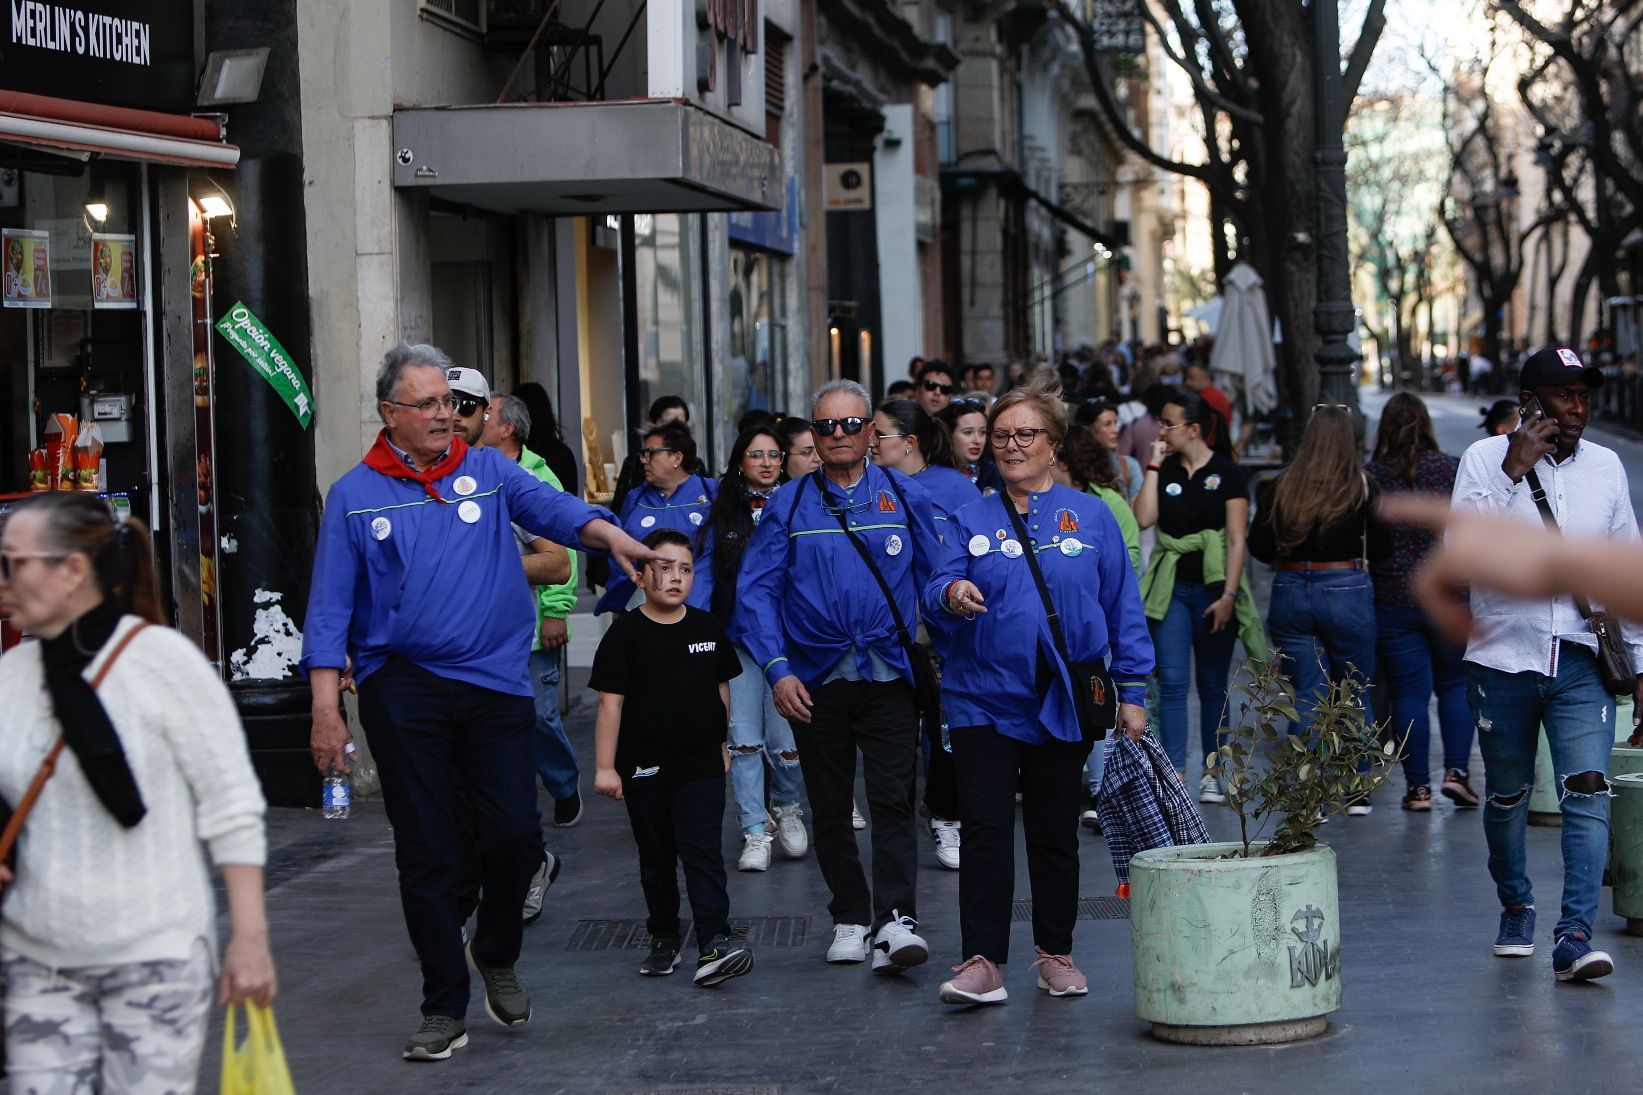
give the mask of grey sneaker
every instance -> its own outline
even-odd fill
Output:
[[[532,877],[522,911],[523,923],[528,926],[533,923],[541,916],[546,892],[557,878],[562,866],[562,860],[550,852],[546,852],[544,860]]]
[[[710,987],[730,978],[744,975],[754,967],[754,956],[752,951],[722,935],[714,938],[700,951],[694,983],[703,987]]]
[[[405,1045],[402,1054],[403,1059],[415,1061],[438,1060],[449,1059],[453,1050],[467,1045],[468,1041],[463,1020],[440,1015],[426,1015],[417,1032],[412,1035]]]
[[[471,942],[465,950],[469,965],[482,980],[485,990],[485,1009],[492,1019],[504,1027],[522,1026],[532,1017],[529,997],[519,980],[513,967],[487,967],[477,962]]]

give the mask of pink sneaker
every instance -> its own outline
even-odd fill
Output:
[[[998,966],[984,957],[977,955],[970,958],[960,965],[953,968],[956,976],[940,986],[940,998],[942,1002],[961,1005],[998,1004],[1007,1001],[1007,994]]]
[[[1038,987],[1047,991],[1053,997],[1078,996],[1086,995],[1088,991],[1087,979],[1075,966],[1069,956],[1048,954],[1040,948],[1034,947],[1039,957],[1031,966],[1039,970]]]

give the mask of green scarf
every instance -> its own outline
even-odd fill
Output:
[[[1202,553],[1205,585],[1212,587],[1225,583],[1227,567],[1227,544],[1224,530],[1211,529],[1177,538],[1159,531],[1147,570],[1141,581],[1141,592],[1145,614],[1149,620],[1162,620],[1168,610],[1176,583],[1177,568],[1182,554]],[[1239,638],[1250,656],[1258,660],[1265,658],[1270,650],[1267,635],[1249,587],[1247,569],[1240,577],[1239,594],[1235,602],[1235,617]]]

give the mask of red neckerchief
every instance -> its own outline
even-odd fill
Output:
[[[449,504],[432,485],[434,481],[451,473],[459,465],[469,447],[461,437],[453,437],[451,447],[442,457],[423,471],[418,472],[406,465],[395,453],[389,443],[385,428],[379,434],[375,443],[362,459],[363,464],[390,478],[411,480],[422,484],[427,493],[438,502]]]

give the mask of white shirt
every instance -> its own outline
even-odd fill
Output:
[[[1468,662],[1510,673],[1530,671],[1556,676],[1559,643],[1564,640],[1596,650],[1596,638],[1569,595],[1533,600],[1516,599],[1483,588],[1471,591],[1471,607],[1479,633],[1468,642],[1465,658]],[[1626,473],[1616,452],[1588,440],[1581,440],[1569,458],[1558,464],[1549,453],[1535,468],[1551,508],[1565,536],[1633,541],[1640,539]],[[1511,438],[1497,435],[1472,444],[1461,459],[1453,495],[1454,507],[1516,518],[1537,526],[1543,524],[1527,476],[1517,484],[1501,469]],[[1635,665],[1643,666],[1643,632],[1628,622],[1622,626]],[[1502,544],[1500,550],[1512,551],[1511,544]]]

